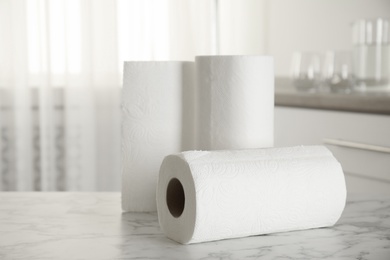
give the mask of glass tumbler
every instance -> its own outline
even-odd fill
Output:
[[[309,52],[295,52],[292,57],[291,70],[291,74],[293,85],[299,90],[304,91],[308,91],[312,92],[317,90],[320,82],[321,73],[320,69],[321,65],[321,58],[319,53]]]
[[[356,72],[357,87],[363,89],[373,87],[377,87],[386,86],[389,82],[389,45],[390,41],[389,36],[389,21],[385,19],[379,18],[377,19],[363,19],[355,21],[352,25],[352,30],[354,54],[356,66]]]
[[[355,79],[354,71],[353,58],[352,52],[348,51],[330,51],[325,53],[324,58],[322,73],[322,78],[325,85],[333,92],[342,92],[346,93],[350,92],[354,85]]]

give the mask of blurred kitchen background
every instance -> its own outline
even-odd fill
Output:
[[[390,193],[390,99],[388,82],[374,88],[367,87],[341,86],[340,92],[336,83],[333,88],[312,80],[315,70],[321,71],[325,68],[314,68],[309,74],[309,88],[301,88],[294,79],[292,70],[302,70],[301,63],[294,61],[294,55],[311,54],[320,56],[319,67],[323,66],[325,57],[334,57],[335,53],[353,51],[353,23],[362,19],[376,23],[380,17],[384,27],[390,16],[390,0],[139,0],[0,0],[0,191],[119,191],[121,179],[120,168],[120,98],[123,60],[194,60],[195,55],[265,54],[274,56],[276,79],[275,146],[306,144],[326,144],[341,162],[345,172],[349,192]],[[340,75],[349,74],[356,84],[356,61],[352,60],[342,64]],[[378,54],[381,61],[389,60],[389,38],[380,43],[382,52]],[[382,78],[389,75],[389,67],[384,66]]]

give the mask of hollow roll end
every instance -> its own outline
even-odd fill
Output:
[[[158,216],[160,226],[164,234],[169,238],[177,242],[184,244],[188,244],[193,236],[195,225],[196,208],[195,207],[195,188],[189,165],[180,153],[176,155],[170,155],[165,157],[160,168],[156,197]]]

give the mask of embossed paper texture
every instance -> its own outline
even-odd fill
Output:
[[[188,150],[194,147],[194,127],[193,123],[194,103],[193,97],[194,85],[194,62],[175,62],[124,62],[122,99],[122,210],[127,211],[156,211],[155,193],[159,168],[163,159],[167,154],[176,153],[184,150]]]
[[[159,169],[164,156],[186,150],[209,150],[255,148],[269,147],[273,145],[274,78],[273,58],[265,56],[197,56],[195,62],[125,62],[122,99],[122,171],[123,175],[122,190],[122,207],[124,211],[156,211],[155,192]]]
[[[234,149],[273,147],[274,91],[274,69],[272,56],[196,56],[196,72],[198,99],[198,106],[197,112],[198,119],[197,130],[198,149],[207,150]]]
[[[300,147],[215,151],[190,151],[166,157],[162,165],[160,172],[157,195],[157,201],[159,221],[163,231],[170,238],[178,242],[186,244],[280,232],[332,226],[340,217],[345,205],[346,197],[346,190],[344,176],[341,166],[328,149],[322,146],[298,146]],[[185,202],[182,214],[178,217],[173,216],[168,208],[169,202],[166,196],[168,184],[174,178],[178,179],[183,186]]]

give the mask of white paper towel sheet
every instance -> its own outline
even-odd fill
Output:
[[[273,58],[268,56],[257,56],[196,56],[196,75],[198,98],[198,118],[197,131],[198,149],[207,150],[255,148],[273,147],[274,86],[274,71]]]
[[[127,211],[156,211],[156,204],[155,197],[159,168],[165,155],[194,148],[195,137],[194,114],[194,73],[195,67],[193,62],[124,62],[124,75],[122,95],[122,210]]]
[[[331,226],[335,224],[344,209],[346,198],[346,190],[343,172],[340,165],[328,149],[322,146],[298,147],[216,151],[191,151],[167,156],[161,165],[157,192],[157,207],[160,226],[165,234],[170,238],[178,242],[186,244],[279,232]]]

